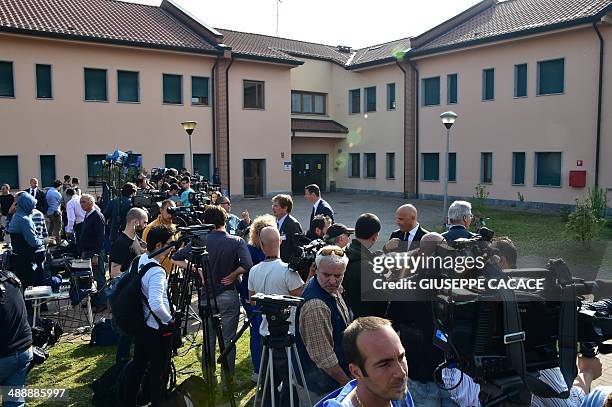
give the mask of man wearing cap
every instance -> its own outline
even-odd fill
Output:
[[[399,207],[396,211],[396,223],[400,228],[392,233],[389,240],[385,245],[383,249],[384,253],[395,252],[403,252],[417,248],[421,238],[429,231],[422,229],[417,220],[417,210],[412,204],[406,204]]]
[[[345,224],[337,223],[330,226],[327,230],[327,232],[323,238],[325,242],[331,245],[336,245],[344,249],[347,247],[351,240],[350,237],[355,231],[353,228],[349,228],[344,225]]]

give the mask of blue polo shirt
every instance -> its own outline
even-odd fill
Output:
[[[60,212],[60,206],[62,199],[62,195],[54,188],[50,188],[47,192],[45,196],[46,201],[48,206],[48,209],[46,215],[52,215],[57,212]]]

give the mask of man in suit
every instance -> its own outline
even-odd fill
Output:
[[[78,251],[83,259],[91,259],[92,265],[93,277],[97,284],[97,288],[100,293],[106,282],[106,276],[104,262],[104,258],[105,254],[103,249],[105,234],[105,221],[104,217],[100,211],[96,209],[93,196],[84,193],[80,198],[80,204],[82,209],[85,213],[85,217],[81,227]],[[98,296],[95,301],[95,312],[98,312],[106,308],[104,296]]]
[[[448,210],[448,222],[450,223],[450,227],[448,231],[442,234],[442,235],[446,241],[454,241],[461,238],[471,239],[477,235],[468,230],[473,217],[471,211],[471,204],[466,201],[454,201],[450,206]]]
[[[272,202],[272,210],[273,214],[276,218],[278,227],[281,237],[281,242],[280,255],[283,262],[289,263],[298,250],[297,241],[294,234],[303,234],[299,221],[290,214],[293,206],[293,202],[291,196],[283,194],[280,194],[273,197]]]
[[[311,215],[310,214],[309,225],[310,225],[316,215],[325,215],[329,217],[334,224],[333,208],[325,201],[321,198],[320,193],[320,189],[318,185],[314,184],[309,184],[311,185],[306,186],[304,195],[306,199],[312,206]]]
[[[406,204],[399,207],[396,211],[396,224],[398,225],[399,229],[393,232],[383,249],[385,253],[394,252],[403,252],[417,248],[421,239],[428,231],[422,228],[417,221],[417,208],[410,204]]]
[[[39,182],[37,178],[30,178],[30,188],[24,190],[29,193],[33,197],[37,200],[35,208],[44,214],[46,213],[46,205],[45,194],[39,187]]]

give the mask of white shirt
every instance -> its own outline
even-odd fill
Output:
[[[290,292],[305,285],[298,273],[289,269],[288,264],[279,259],[271,261],[263,261],[251,268],[249,272],[248,287],[249,291],[253,291],[256,293],[286,295],[290,295]],[[290,323],[289,332],[295,335],[295,319],[296,307],[291,307],[291,314],[289,320]],[[260,333],[263,337],[269,335],[267,319],[264,314],[260,328]]]
[[[78,224],[84,221],[85,213],[80,205],[80,197],[75,194],[68,202],[66,205],[66,208],[68,223],[66,227],[66,233],[73,233],[74,225]]]
[[[320,197],[313,205],[314,213],[316,213],[316,210],[318,206],[322,199]]]
[[[148,301],[149,306],[147,306],[143,298],[143,310],[146,324],[153,329],[158,329],[159,326],[155,318],[151,313],[152,312],[157,316],[162,323],[167,324],[172,318],[167,292],[168,291],[166,273],[159,263],[154,259],[150,259],[146,253],[140,257],[139,264],[139,268],[153,261],[157,266],[148,270],[142,278],[141,283],[141,289]]]
[[[411,244],[419,227],[419,223],[417,223],[415,227],[409,231],[408,242],[408,246],[409,248]]]
[[[282,226],[283,222],[284,222],[288,215],[287,213],[286,215],[285,215],[281,218],[277,220],[278,229],[280,230]]]

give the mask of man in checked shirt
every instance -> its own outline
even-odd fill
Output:
[[[312,403],[315,403],[330,392],[350,381],[347,361],[342,350],[342,339],[343,333],[347,326],[352,320],[352,314],[341,295],[342,283],[348,260],[342,249],[337,246],[326,246],[318,251],[315,262],[317,268],[315,277],[310,279],[306,285],[302,295],[305,300],[297,310],[296,319],[296,341]]]

